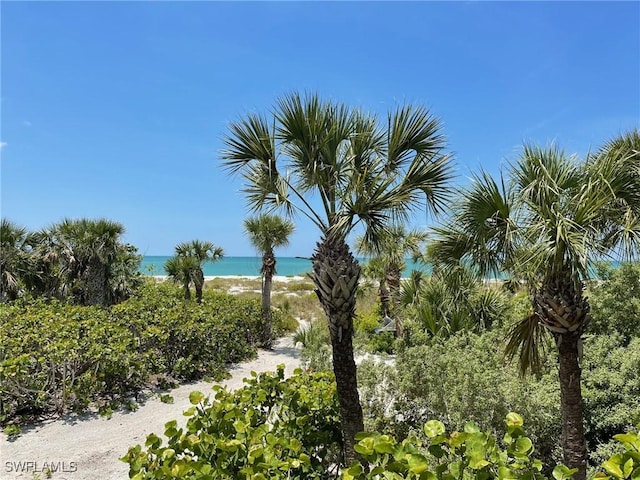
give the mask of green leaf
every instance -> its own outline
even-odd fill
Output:
[[[505,466],[500,466],[498,469],[498,475],[499,479],[504,480],[513,480],[517,479],[517,475],[508,468]]]
[[[194,391],[189,394],[189,400],[192,405],[196,405],[200,403],[205,396],[202,392],[198,391]]]
[[[425,424],[424,429],[425,434],[430,438],[433,438],[445,432],[445,427],[443,423],[437,420],[430,420]]]
[[[633,471],[633,463],[634,463],[632,458],[629,458],[624,464],[622,470],[625,478],[626,478],[630,476],[632,471]]]
[[[506,422],[508,426],[523,426],[524,422],[523,417],[520,415],[514,412],[509,412],[506,417]]]
[[[523,454],[528,454],[533,448],[533,444],[531,440],[527,437],[521,437],[516,440],[516,446],[515,444],[516,450],[517,452]]]
[[[557,480],[566,480],[572,477],[573,474],[577,473],[578,469],[577,468],[571,469],[564,465],[560,464],[554,468],[552,473],[553,477]]]
[[[419,475],[428,470],[429,466],[428,462],[427,462],[426,458],[421,455],[411,454],[408,459],[408,463],[409,469],[412,473]]]

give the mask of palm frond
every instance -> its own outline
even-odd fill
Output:
[[[529,371],[535,374],[541,372],[543,364],[543,354],[547,331],[540,323],[536,315],[532,313],[519,322],[515,324],[509,332],[507,344],[505,350],[505,358],[511,360],[517,356],[521,375],[525,375]]]

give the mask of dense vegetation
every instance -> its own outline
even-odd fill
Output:
[[[124,300],[133,294],[142,281],[138,270],[141,258],[135,247],[120,241],[125,229],[121,224],[105,219],[65,219],[39,231],[31,231],[3,217],[0,226],[0,302],[10,301],[25,296],[53,298],[77,304],[108,306]]]
[[[437,420],[429,420],[416,432],[399,440],[392,435],[373,432],[358,434],[355,448],[361,459],[340,470],[341,440],[338,405],[333,377],[329,372],[308,373],[298,369],[291,378],[285,379],[283,368],[279,367],[277,372],[257,375],[245,380],[245,386],[233,393],[217,386],[211,398],[200,392],[192,392],[190,400],[193,405],[185,414],[189,419],[182,428],[175,419],[165,424],[164,439],[153,433],[147,437],[144,448],[140,445],[132,446],[122,460],[129,464],[131,479],[321,479],[340,478],[344,480],[413,479],[432,480],[477,479],[567,480],[578,471],[559,464],[545,464],[536,457],[535,439],[526,434],[522,415],[511,412],[506,414],[498,431],[484,431],[473,422],[466,422],[460,430],[447,434],[445,424]],[[640,434],[632,430],[615,436],[618,451],[602,463],[600,478],[637,479],[640,472]]]
[[[210,376],[218,379],[228,363],[240,361],[255,355],[255,348],[264,344],[260,301],[206,291],[202,303],[185,302],[176,287],[151,282],[143,285],[135,296],[109,309],[76,305],[48,299],[25,299],[0,306],[0,406],[0,421],[2,425],[71,409],[82,412],[91,404],[108,409],[116,401],[129,398],[147,387],[153,387],[152,378],[166,385],[178,380],[188,380]],[[273,313],[276,334],[282,333],[279,311]]]
[[[511,293],[499,286],[483,286],[467,275],[464,282],[459,275],[446,279],[437,274],[423,282],[417,292],[411,280],[405,280],[405,288],[414,292],[414,300],[405,311],[405,336],[402,341],[394,340],[390,332],[373,333],[381,315],[376,305],[364,300],[356,323],[356,348],[363,353],[383,354],[381,358],[364,357],[359,366],[359,382],[367,429],[381,431],[399,438],[420,433],[423,423],[433,418],[439,419],[451,430],[463,430],[466,421],[473,421],[482,429],[498,434],[502,429],[504,416],[510,411],[519,411],[527,420],[527,432],[536,445],[537,455],[547,466],[561,463],[559,387],[557,381],[557,357],[553,349],[549,348],[537,376],[521,376],[517,365],[505,358],[504,349],[512,326],[530,307],[525,294],[521,292]],[[595,467],[613,452],[612,435],[628,430],[640,422],[640,311],[636,309],[640,287],[640,264],[623,264],[617,269],[600,267],[606,281],[593,281],[588,292],[593,306],[591,314],[594,333],[586,334],[584,356],[582,360],[585,429],[591,468]],[[318,371],[330,367],[326,328],[317,323],[296,337],[304,344],[303,359],[308,366]],[[385,353],[396,353],[395,357],[385,357]]]

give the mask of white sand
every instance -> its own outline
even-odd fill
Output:
[[[197,390],[209,394],[212,383],[200,382],[182,386],[169,392],[175,399],[173,404],[164,404],[156,397],[150,398],[134,412],[116,412],[110,420],[91,414],[80,416],[70,415],[60,419],[41,423],[25,429],[19,437],[10,443],[3,434],[0,443],[0,479],[20,479],[48,478],[42,472],[46,462],[59,470],[50,477],[57,480],[104,480],[128,478],[128,464],[119,461],[131,445],[142,444],[151,432],[163,437],[165,423],[173,419],[183,423],[187,420],[181,415],[190,405],[188,398],[190,392]],[[232,378],[221,383],[233,389],[242,386],[242,379],[250,376],[250,372],[274,371],[278,364],[285,364],[287,374],[291,374],[294,368],[299,365],[299,350],[294,347],[290,336],[279,340],[272,351],[260,350],[257,359],[238,365],[230,371]]]
[[[217,276],[205,276],[205,281],[213,280],[218,278],[227,279],[239,279],[260,280],[261,276],[232,275],[231,275],[221,275]],[[289,282],[305,280],[308,277],[302,276],[281,276],[277,275],[273,277],[273,281],[276,282],[289,283]],[[169,277],[165,275],[154,275],[153,278],[164,281]]]

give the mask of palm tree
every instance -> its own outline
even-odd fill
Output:
[[[196,294],[197,303],[201,303],[204,284],[204,274],[202,268],[203,264],[207,261],[214,262],[220,260],[223,256],[223,249],[220,247],[216,247],[213,243],[199,240],[194,240],[178,244],[175,248],[176,256],[193,259],[188,261],[182,261],[181,267],[185,268],[190,265],[189,273],[190,277],[190,281],[193,281]],[[189,298],[189,291],[187,283],[185,298]]]
[[[120,239],[124,232],[124,228],[121,224],[105,219],[94,220],[85,218],[74,220],[67,218],[52,227],[48,232],[52,251],[48,256],[52,261],[61,261],[60,273],[67,278],[66,282],[75,286],[81,298],[81,304],[106,306],[108,298],[108,266],[115,259],[121,244]]]
[[[384,317],[394,317],[396,328],[396,336],[401,339],[403,335],[402,326],[402,320],[399,314],[401,287],[401,276],[406,267],[406,255],[416,258],[421,255],[421,248],[427,237],[426,232],[415,230],[407,230],[404,225],[393,225],[382,235],[377,245],[371,245],[365,242],[364,237],[358,237],[356,241],[356,251],[360,254],[373,257],[373,261],[379,265],[382,275],[379,279],[380,285],[380,298]]]
[[[481,274],[501,270],[526,280],[532,294],[532,313],[512,330],[506,353],[512,356],[519,353],[522,371],[540,369],[539,351],[545,331],[555,340],[559,358],[564,461],[569,467],[578,469],[576,479],[583,480],[586,474],[586,450],[583,423],[580,359],[582,348],[582,337],[589,320],[589,302],[583,293],[593,262],[605,258],[632,257],[637,255],[640,245],[640,131],[635,130],[614,139],[581,162],[553,146],[546,148],[527,145],[516,163],[511,166],[508,177],[497,182],[486,173],[476,176],[472,185],[461,193],[459,203],[449,223],[435,230],[439,238],[433,246],[433,257],[450,266],[460,262],[474,264]]]
[[[168,259],[163,267],[171,280],[178,284],[182,285],[184,298],[189,301],[191,297],[190,286],[193,280],[194,272],[199,266],[197,261],[194,257],[178,256],[177,255]]]
[[[248,204],[252,209],[282,210],[289,215],[300,212],[319,228],[321,236],[312,257],[312,275],[318,297],[328,318],[333,355],[333,365],[339,399],[344,446],[344,459],[347,464],[356,458],[354,447],[356,433],[363,430],[363,416],[358,394],[352,342],[355,301],[360,269],[347,244],[347,237],[357,224],[362,223],[366,242],[375,245],[394,220],[405,220],[420,207],[438,213],[446,200],[446,183],[451,176],[449,155],[443,153],[444,142],[439,121],[422,107],[401,106],[387,116],[384,130],[380,128],[376,117],[336,102],[322,100],[315,94],[303,96],[293,93],[278,99],[272,119],[254,113],[230,125],[230,132],[225,139],[226,148],[222,153],[223,162],[230,172],[243,174],[246,184],[245,193]]]
[[[244,223],[245,230],[248,235],[251,242],[257,250],[262,253],[262,265],[261,269],[262,279],[262,309],[265,321],[264,324],[264,341],[268,347],[271,341],[271,330],[270,313],[271,301],[272,279],[276,271],[276,259],[274,253],[274,248],[288,245],[289,241],[289,237],[293,232],[295,228],[292,222],[276,215],[262,214],[261,215],[246,219]]]
[[[21,289],[26,288],[29,280],[35,273],[32,259],[33,237],[27,229],[3,217],[0,224],[0,300],[15,300],[20,293]]]

